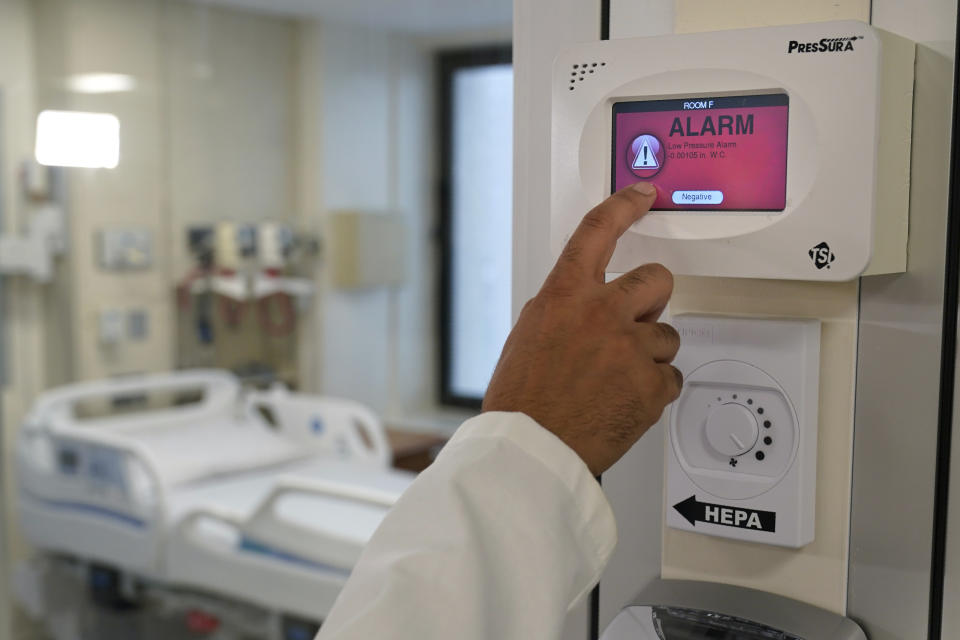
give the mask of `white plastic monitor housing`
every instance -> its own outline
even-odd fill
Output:
[[[790,26],[613,40],[584,44],[558,54],[553,71],[551,162],[551,249],[557,255],[585,212],[611,193],[612,106],[615,102],[786,93],[789,99],[786,206],[782,212],[668,211],[650,213],[623,236],[607,270],[622,273],[646,262],[659,261],[678,274],[785,279],[843,281],[865,273],[889,273],[905,271],[914,44],[855,20]],[[842,51],[799,51],[789,43],[813,43],[836,38],[851,40],[850,48]],[[810,251],[826,242],[833,257],[827,269]]]
[[[674,363],[686,378],[682,394],[668,411],[665,509],[667,526],[698,533],[796,548],[806,545],[814,539],[819,380],[820,324],[819,320],[746,318],[683,314],[671,319],[683,342]]]

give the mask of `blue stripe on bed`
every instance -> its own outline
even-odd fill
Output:
[[[77,511],[102,518],[113,520],[132,527],[140,529],[146,528],[148,524],[144,520],[119,511],[96,505],[75,501],[53,500],[39,497],[28,492],[22,491],[23,497],[46,506],[56,509]]]
[[[77,501],[54,500],[42,498],[22,490],[23,497],[54,509],[77,511],[102,518],[112,520],[141,530],[148,526],[146,521],[122,512],[99,506]],[[350,570],[311,560],[279,549],[246,536],[242,536],[238,545],[239,549],[246,552],[253,553],[314,570],[337,574],[347,578],[350,574]]]
[[[339,567],[314,561],[282,550],[275,547],[253,539],[247,536],[242,536],[238,545],[240,550],[265,556],[310,569],[333,573],[346,577],[350,576],[350,571]]]

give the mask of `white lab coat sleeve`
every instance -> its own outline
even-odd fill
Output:
[[[366,547],[318,636],[318,640],[552,640],[560,636],[567,612],[589,592],[598,579],[617,541],[613,513],[600,487],[578,455],[562,441],[523,413],[489,412],[465,422],[429,468],[418,477],[390,511]]]

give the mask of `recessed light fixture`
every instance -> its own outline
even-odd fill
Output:
[[[136,78],[130,75],[114,73],[84,73],[82,74],[74,74],[68,77],[66,83],[68,90],[76,93],[91,94],[116,93],[133,91],[137,85]]]
[[[39,114],[37,121],[35,156],[38,163],[48,166],[99,168],[116,168],[119,160],[119,132],[120,124],[118,119],[114,114],[70,111],[60,111],[46,110]]]

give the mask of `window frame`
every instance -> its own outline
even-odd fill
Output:
[[[483,399],[455,393],[452,386],[453,297],[451,292],[453,259],[453,191],[452,180],[453,138],[453,80],[456,73],[461,70],[476,67],[512,64],[512,46],[508,44],[491,45],[438,51],[436,55],[437,105],[439,127],[438,210],[439,264],[438,292],[439,360],[438,391],[441,405],[479,410]]]

